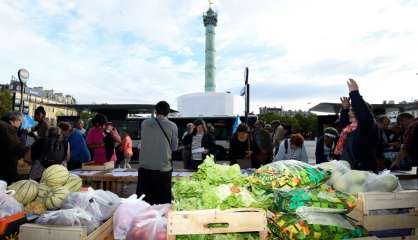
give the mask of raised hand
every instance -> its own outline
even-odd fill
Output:
[[[349,88],[349,92],[358,91],[359,89],[358,85],[357,85],[356,81],[350,78],[347,82],[348,88]]]
[[[349,98],[347,97],[340,97],[341,102],[343,110],[344,109],[349,109],[350,105]]]

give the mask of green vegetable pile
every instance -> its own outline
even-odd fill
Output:
[[[223,209],[249,207],[267,208],[272,205],[272,195],[265,194],[265,191],[257,191],[253,192],[249,191],[249,184],[248,177],[241,174],[240,168],[237,164],[231,166],[215,164],[213,158],[209,157],[199,166],[198,170],[190,179],[184,178],[174,183],[172,190],[174,198],[173,207],[177,211],[188,210],[213,209]]]
[[[198,171],[189,178],[183,178],[175,182],[172,188],[174,199],[172,209],[179,211],[190,210],[213,209],[246,208],[245,207],[265,208],[266,209],[273,205],[273,195],[261,190],[255,191],[251,191],[248,177],[242,175],[239,165],[234,165],[230,166],[215,164],[213,157],[207,157],[202,164],[198,167]],[[252,240],[259,239],[259,233],[230,233],[226,234],[194,235],[177,236],[176,239],[189,240],[230,240],[235,239]]]

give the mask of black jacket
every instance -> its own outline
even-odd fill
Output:
[[[360,94],[359,91],[350,92],[350,96],[352,108],[355,113],[358,123],[358,128],[348,135],[345,141],[341,159],[349,161],[352,168],[358,170],[377,171],[377,157],[376,157],[379,138],[379,130],[372,113]],[[344,127],[348,126],[350,123],[347,109],[343,109],[341,113],[340,124]]]
[[[247,141],[243,142],[239,141],[237,135],[237,133],[235,133],[230,140],[229,155],[230,164],[236,164],[238,159],[239,160],[244,159],[246,155],[246,151],[250,151],[254,152],[254,145],[252,141],[251,137],[249,134]]]
[[[272,162],[273,152],[273,148],[271,136],[268,132],[263,129],[255,129],[253,133],[253,153],[251,157],[252,163],[252,168],[257,168],[261,167],[261,166]]]
[[[196,169],[197,166],[194,166],[191,161],[192,155],[191,147],[192,147],[193,136],[195,136],[195,133],[191,134],[189,134],[184,137],[183,142],[184,147],[183,154],[183,159],[185,163],[185,168],[190,169]],[[205,133],[202,138],[201,147],[208,149],[208,154],[203,154],[202,152],[202,160],[204,160],[206,156],[206,155],[215,153],[215,139],[213,135],[211,134]]]
[[[17,171],[17,161],[22,158],[25,152],[25,146],[21,142],[17,134],[17,129],[16,129],[8,123],[0,120],[0,179],[5,181],[9,184],[17,180],[18,176]]]
[[[324,136],[322,136],[317,139],[316,146],[315,154],[316,158],[316,164],[321,164],[319,163],[327,162],[328,160],[327,156],[325,156],[324,149]],[[332,159],[338,159],[339,156],[335,155],[334,152],[337,141],[335,140],[332,148],[331,149],[330,156],[328,156]]]

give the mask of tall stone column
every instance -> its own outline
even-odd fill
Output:
[[[203,16],[203,21],[206,31],[205,59],[205,92],[216,92],[215,73],[216,68],[215,65],[215,52],[216,54],[215,45],[215,28],[217,24],[217,13],[212,10],[210,7],[207,12]]]

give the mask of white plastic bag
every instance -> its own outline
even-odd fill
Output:
[[[93,196],[92,192],[71,192],[64,201],[62,207],[62,209],[67,209],[80,208],[91,214],[94,217],[99,220],[103,218],[98,204],[93,197]]]
[[[0,218],[2,218],[16,214],[23,211],[23,206],[13,197],[5,193],[0,193]]]
[[[339,191],[344,192],[350,193],[367,192],[391,192],[401,190],[399,181],[396,176],[395,176],[388,171],[385,171],[378,175],[370,172],[364,171],[354,170],[350,170],[343,175],[337,178],[333,184],[333,188]]]
[[[127,234],[131,227],[133,218],[143,212],[151,206],[147,202],[143,201],[144,195],[143,195],[138,199],[136,194],[132,194],[128,199],[122,199],[121,203],[116,210],[113,215],[113,223],[114,239],[125,239]]]
[[[330,178],[327,182],[328,185],[332,186],[338,178],[345,174],[347,172],[351,170],[350,165],[347,161],[341,160],[334,160],[332,161],[326,162],[316,165],[321,169],[326,170],[331,172],[331,174],[332,174]]]
[[[162,205],[154,205],[150,207],[144,212],[139,215],[133,219],[132,226],[127,235],[126,240],[166,240],[167,222],[167,214],[171,206],[170,204],[164,204]]]
[[[101,222],[96,218],[91,215],[91,214],[80,208],[74,208],[72,209],[67,209],[52,211],[47,212],[39,217],[36,221],[37,224],[51,225],[70,226],[78,226],[87,227],[87,232],[89,233],[93,232],[96,228],[100,226]]]
[[[97,203],[100,210],[101,216],[101,221],[104,221],[108,219],[112,216],[119,205],[120,205],[121,201],[119,197],[115,194],[113,192],[101,190],[97,190],[92,193],[94,201]]]
[[[85,192],[76,192],[70,193],[68,197],[65,200],[62,207],[64,209],[71,209],[75,207],[78,207],[85,210],[93,216],[101,221],[105,221],[111,217],[116,209],[120,203],[120,198],[112,192],[100,190],[93,190]]]
[[[378,175],[374,174],[371,174],[364,184],[364,186],[367,192],[389,192],[398,191],[402,190],[399,180],[395,175],[391,174],[389,170],[385,170],[387,171],[384,171]]]

